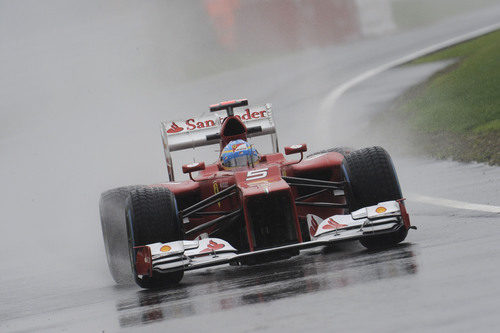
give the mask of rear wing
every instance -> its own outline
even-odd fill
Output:
[[[213,112],[210,114],[191,118],[186,120],[170,121],[161,121],[161,132],[168,173],[170,181],[174,181],[174,173],[171,152],[215,144],[219,143],[221,138],[220,135],[222,124],[227,116],[221,112]],[[273,152],[278,153],[278,144],[275,126],[272,116],[271,104],[265,104],[267,105],[235,110],[233,115],[237,117],[247,126],[247,137],[253,137],[267,135],[271,135],[271,140]]]

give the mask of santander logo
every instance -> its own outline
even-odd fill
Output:
[[[347,227],[347,225],[345,224],[341,224],[335,221],[331,218],[329,218],[327,222],[328,224],[325,225],[321,228],[325,230],[338,229],[345,227]]]
[[[313,216],[311,219],[311,225],[309,230],[310,234],[311,235],[315,235],[318,228],[318,224],[316,220],[315,220]]]
[[[183,126],[178,125],[174,122],[171,123],[171,127],[167,131],[168,134],[173,134],[200,129],[210,128],[216,126],[216,122],[212,119],[201,119],[191,118],[184,121]],[[263,118],[267,118],[267,110],[250,111],[250,109],[246,109],[245,111],[239,114],[235,113],[235,117],[236,117],[244,122]],[[221,124],[227,117],[220,117]]]
[[[202,253],[212,252],[223,248],[226,245],[217,243],[212,240],[210,240],[208,245],[206,246],[208,247],[203,250],[199,252]]]
[[[174,122],[173,121],[171,126],[170,129],[167,130],[167,133],[171,134],[180,132],[184,130],[184,128],[179,126]]]

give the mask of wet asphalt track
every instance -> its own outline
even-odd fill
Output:
[[[103,256],[99,258],[100,244],[86,252],[75,250],[74,256],[59,252],[55,245],[43,264],[24,255],[27,265],[22,265],[10,255],[2,257],[7,264],[2,270],[0,331],[71,331],[93,332],[125,330],[136,331],[288,331],[414,331],[493,332],[500,323],[497,312],[500,302],[499,238],[500,229],[499,214],[470,210],[458,210],[411,200],[413,194],[500,206],[500,169],[483,165],[442,162],[397,153],[394,158],[413,223],[420,229],[410,233],[405,243],[393,249],[370,254],[357,244],[346,244],[334,249],[312,249],[290,260],[253,267],[222,267],[187,273],[179,288],[160,291],[143,291],[133,286],[116,288],[107,274]],[[316,133],[324,124],[315,120],[314,113],[330,89],[365,70],[441,40],[499,21],[500,11],[498,7],[409,32],[355,42],[318,53],[313,51],[243,71],[237,80],[232,72],[170,91],[168,98],[173,105],[180,105],[186,94],[196,95],[202,110],[206,102],[240,95],[245,91],[250,101],[256,103],[271,101],[275,106],[281,146],[306,141],[317,150],[328,146],[354,143],[358,145],[377,144],[378,139],[353,137],[339,131],[332,135]],[[322,119],[350,126],[366,112],[381,111],[393,94],[393,88],[400,89],[405,81],[421,79],[416,73],[399,74],[400,86],[389,78],[386,90],[380,91],[384,77],[367,83],[348,93],[331,115],[322,115]],[[371,111],[357,107],[360,95],[366,105],[371,98],[378,98]],[[88,138],[88,145],[97,144],[103,137]],[[87,126],[85,117],[81,115],[81,126]],[[155,133],[146,139],[159,140]],[[51,242],[50,235],[45,235],[46,242]],[[22,138],[13,143],[23,144]]]

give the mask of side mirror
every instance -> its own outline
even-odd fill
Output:
[[[303,153],[307,151],[307,145],[305,144],[300,144],[298,145],[294,145],[286,147],[285,148],[285,154],[288,155],[297,153],[301,153],[300,158],[297,162],[293,162],[292,164],[296,164],[301,162],[303,159]]]
[[[194,180],[191,173],[196,171],[200,171],[205,170],[205,163],[203,162],[196,162],[198,163],[187,164],[182,166],[182,170],[184,174],[189,173],[190,179],[194,181]]]
[[[302,153],[307,151],[307,145],[305,144],[300,144],[298,145],[294,145],[286,147],[285,148],[285,154],[288,155],[298,153]]]

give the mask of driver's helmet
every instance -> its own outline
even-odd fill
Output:
[[[228,168],[245,167],[249,166],[252,167],[259,162],[260,158],[257,150],[253,148],[250,144],[243,140],[239,139],[229,142],[224,148],[221,154],[221,162],[224,168]]]

